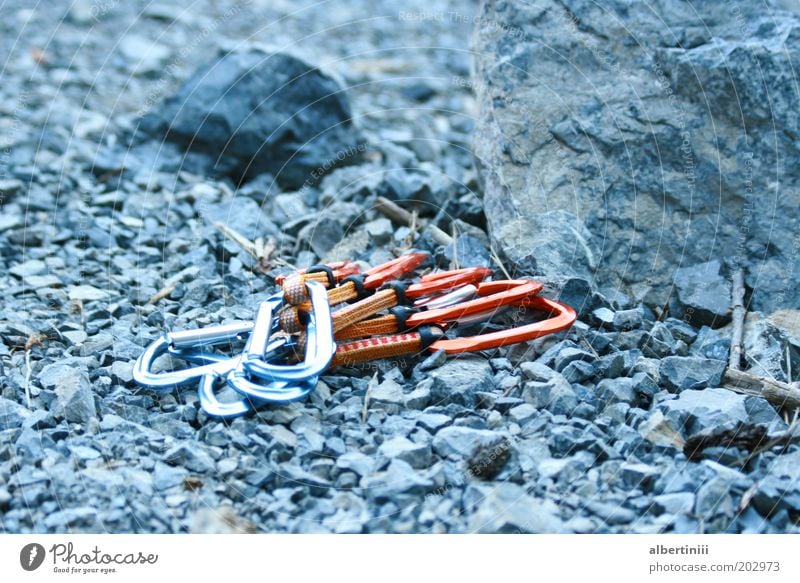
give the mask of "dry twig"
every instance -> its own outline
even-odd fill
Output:
[[[495,263],[501,270],[506,278],[507,279],[512,279],[509,273],[500,259],[495,250],[493,246],[490,249],[490,255],[492,259]]]
[[[793,409],[800,409],[800,390],[792,385],[775,380],[758,377],[748,373],[732,369],[728,369],[724,376],[723,381],[725,387],[739,393],[761,397],[779,408],[783,407]]]
[[[174,282],[163,287],[149,298],[147,304],[152,305],[165,298],[169,296],[175,289],[177,284]]]
[[[384,197],[378,196],[373,207],[391,220],[411,228],[415,225],[416,221],[414,214],[402,208],[394,202]],[[452,237],[434,225],[424,225],[424,227],[431,235],[436,242],[442,245],[450,245],[453,241]]]
[[[30,387],[30,383],[32,374],[32,370],[30,358],[30,350],[26,350],[25,355],[25,360],[26,370],[24,384],[24,389],[26,398],[27,406],[29,409],[32,407],[31,402]]]
[[[265,271],[270,269],[273,262],[284,264],[288,263],[272,257],[277,249],[277,243],[273,238],[269,238],[265,241],[261,236],[252,242],[243,235],[225,224],[217,221],[212,224],[216,228],[225,236],[241,247],[247,253],[257,260],[259,269]]]
[[[746,310],[744,306],[744,278],[742,269],[740,268],[733,274],[733,322],[731,348],[729,359],[729,368],[733,370],[740,370],[743,351],[742,346],[742,340]]]

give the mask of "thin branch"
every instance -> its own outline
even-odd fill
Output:
[[[725,388],[744,394],[762,397],[779,408],[784,407],[791,409],[800,409],[800,389],[789,384],[774,380],[758,377],[748,373],[731,369],[728,369],[724,376],[723,381]]]
[[[31,354],[30,350],[25,350],[25,360],[26,370],[24,382],[24,389],[26,398],[27,406],[30,410],[32,408],[31,401],[30,384],[32,373],[31,361],[30,358]]]
[[[494,247],[490,247],[490,255],[492,259],[495,263],[501,270],[507,279],[512,279],[509,273],[500,259],[495,250]]]
[[[458,252],[458,248],[457,239],[458,235],[457,228],[454,221],[451,226],[452,239],[454,240],[453,247],[453,258],[451,264],[451,269],[458,269],[460,268]]]
[[[733,322],[731,348],[729,359],[729,368],[735,370],[740,370],[743,352],[742,345],[742,340],[746,310],[744,306],[744,280],[743,271],[740,267],[733,275],[732,292],[733,290]]]
[[[256,259],[258,266],[261,270],[267,270],[271,268],[272,263],[279,263],[283,265],[288,265],[288,263],[282,260],[272,257],[277,250],[277,242],[271,237],[266,240],[260,237],[255,239],[255,241],[251,241],[243,235],[225,224],[217,221],[212,225],[219,230],[223,235],[238,245],[246,252]]]
[[[391,220],[395,222],[411,228],[416,222],[413,214],[402,208],[394,202],[382,196],[378,196],[374,204],[374,208]],[[451,244],[453,241],[452,237],[434,225],[424,224],[424,228],[428,231],[436,242],[445,246]]]
[[[177,283],[172,283],[163,287],[149,298],[147,304],[153,305],[162,299],[167,297],[176,289]]]
[[[231,240],[238,245],[244,250],[255,258],[258,259],[256,248],[254,243],[236,231],[225,224],[217,221],[213,223],[213,226],[219,230],[223,235]]]

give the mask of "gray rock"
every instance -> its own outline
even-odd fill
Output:
[[[394,227],[389,219],[382,217],[364,224],[364,228],[372,240],[377,245],[383,245],[390,242],[394,233]]]
[[[614,318],[614,312],[610,309],[606,307],[599,307],[592,312],[592,316],[594,323],[602,327],[607,328],[613,328]]]
[[[703,325],[708,325],[712,327],[719,327],[730,321],[731,291],[731,283],[720,274],[721,264],[717,259],[711,261],[676,269],[674,278],[675,292],[673,298],[672,311],[675,316],[696,327]]]
[[[474,236],[467,234],[461,234],[451,243],[445,247],[444,257],[450,263],[457,262],[457,266],[477,266],[490,267],[492,264],[491,256],[484,242]]]
[[[641,306],[633,309],[623,310],[619,310],[614,313],[612,324],[613,328],[617,330],[630,330],[638,328],[642,325],[644,318],[644,311]]]
[[[15,265],[8,270],[12,274],[24,279],[29,278],[29,277],[42,274],[46,270],[46,266],[45,262],[37,259],[32,259]]]
[[[6,398],[0,397],[0,431],[21,427],[31,414],[29,410],[17,403]]]
[[[658,406],[664,417],[670,420],[675,428],[684,428],[687,434],[703,433],[713,429],[732,428],[740,423],[763,424],[783,424],[774,408],[762,398],[739,394],[726,389],[713,388],[698,390],[687,390],[681,393],[678,398],[662,402]]]
[[[715,477],[698,488],[696,493],[695,514],[708,520],[719,514],[727,516],[733,516],[734,512],[734,505],[731,494],[731,487],[729,482],[721,477]]]
[[[430,466],[432,458],[430,446],[425,444],[413,442],[406,438],[401,436],[397,436],[384,442],[378,449],[379,453],[390,460],[397,459],[403,460],[416,469],[421,469]]]
[[[191,471],[200,473],[213,472],[215,469],[215,463],[211,456],[198,443],[188,442],[184,442],[173,447],[165,453],[164,460],[170,464],[182,466]]]
[[[469,519],[469,531],[477,533],[538,533],[547,534],[572,532],[559,516],[558,507],[552,501],[529,496],[524,489],[518,485],[508,482],[504,482],[488,487],[481,487],[479,491],[480,499]]]
[[[50,530],[62,531],[70,527],[91,525],[95,522],[98,513],[95,507],[88,507],[70,508],[58,511],[46,517],[43,524]]]
[[[5,510],[8,508],[9,503],[12,499],[11,495],[5,487],[0,487],[0,509]]]
[[[322,218],[308,225],[301,230],[298,236],[301,240],[306,240],[316,255],[322,257],[327,257],[328,253],[341,242],[344,236],[344,231],[340,223],[332,217],[324,216]]]
[[[567,381],[571,383],[582,383],[590,379],[596,375],[597,371],[597,367],[594,363],[590,363],[582,361],[575,361],[566,366],[561,373]]]
[[[631,462],[624,462],[619,469],[620,479],[627,489],[640,489],[647,492],[654,479],[659,473],[658,467],[647,464]]]
[[[7,201],[16,193],[23,188],[24,184],[20,180],[12,178],[0,179],[0,198],[5,201]]]
[[[555,358],[555,370],[560,373],[570,364],[577,361],[592,362],[598,357],[590,353],[580,349],[574,348],[566,348]]]
[[[796,88],[785,84],[800,56],[800,44],[794,42],[800,18],[785,2],[765,13],[759,1],[740,2],[735,12],[716,2],[692,8],[667,2],[650,5],[612,0],[599,4],[574,0],[517,3],[513,0],[483,1],[473,44],[475,87],[480,110],[474,142],[475,157],[484,186],[484,205],[492,241],[515,272],[579,276],[657,305],[666,304],[678,269],[696,266],[716,256],[744,266],[755,310],[800,304],[800,288],[792,283],[797,271],[791,261],[795,211],[800,205],[800,179],[789,162],[773,177],[765,169],[779,167],[778,160],[797,160],[800,148],[793,136],[800,134]],[[716,279],[711,288],[719,290],[719,298],[704,294],[697,301],[686,287],[683,295],[701,311],[721,312],[728,289]],[[777,182],[786,187],[787,196],[758,196],[773,191]]]
[[[648,335],[644,336],[640,343],[640,347],[644,355],[653,358],[664,358],[675,354],[678,348],[678,343],[668,326],[662,322],[656,322],[652,327]]]
[[[716,331],[704,325],[698,332],[697,337],[691,347],[689,354],[705,358],[720,360],[727,360],[730,352],[731,343],[730,338],[724,338]]]
[[[274,175],[281,184],[296,189],[308,180],[315,180],[336,164],[352,157],[360,151],[349,104],[342,88],[333,78],[299,59],[284,53],[267,53],[257,48],[252,47],[232,52],[221,51],[215,59],[195,72],[176,93],[142,119],[141,128],[156,139],[162,138],[208,155],[205,169],[208,174],[228,174],[237,180],[264,172]]]
[[[529,380],[541,382],[549,381],[556,373],[556,371],[544,364],[539,362],[531,362],[527,361],[520,364],[520,369],[522,372],[524,377]]]
[[[520,425],[524,425],[527,422],[536,417],[537,414],[537,410],[532,404],[524,403],[509,410],[509,417],[515,422]]]
[[[119,382],[123,383],[123,384],[132,382],[133,378],[133,368],[134,362],[129,362],[118,360],[112,363],[110,369],[111,376]]]
[[[603,405],[606,406],[618,403],[624,403],[630,405],[634,405],[637,399],[637,394],[634,385],[633,380],[628,378],[619,378],[615,379],[605,379],[599,382],[596,389],[598,398]]]
[[[633,374],[632,380],[634,389],[645,401],[649,402],[660,389],[656,381],[649,374],[642,372]]]
[[[674,493],[658,495],[653,498],[654,505],[658,512],[667,513],[673,515],[693,513],[695,506],[695,494],[690,492]]]
[[[417,385],[414,390],[404,395],[404,406],[409,409],[420,410],[424,409],[430,401],[431,397],[431,387],[434,382],[430,379],[425,379]]]
[[[545,408],[554,414],[561,415],[570,415],[578,403],[578,398],[568,381],[560,374],[554,373],[550,381],[544,382],[528,381],[523,386],[522,399],[540,409]]]
[[[71,367],[63,367],[55,380],[55,388],[56,398],[54,413],[65,418],[68,422],[79,423],[85,423],[96,417],[96,408],[91,384],[86,373],[79,369]]]
[[[693,327],[685,321],[674,318],[668,318],[663,322],[667,327],[674,338],[690,345],[697,339],[698,333],[697,329]]]
[[[493,375],[488,361],[478,357],[463,357],[452,359],[444,365],[430,371],[430,377],[434,380],[431,389],[431,397],[436,404],[453,403],[469,407],[475,407],[477,393],[491,390],[493,386]]]
[[[119,45],[119,50],[132,64],[134,71],[138,73],[144,73],[151,72],[160,67],[165,59],[167,59],[171,52],[169,47],[162,45],[142,36],[128,33],[121,38]]]
[[[181,485],[188,474],[187,470],[181,467],[177,467],[165,464],[161,462],[157,461],[154,468],[153,475],[153,487],[158,491],[163,491],[173,487]]]
[[[443,350],[437,350],[429,356],[419,364],[419,369],[422,371],[428,371],[443,365],[447,360],[447,353]]]
[[[613,525],[628,524],[635,521],[637,517],[636,513],[629,509],[622,506],[622,505],[609,502],[604,502],[600,500],[593,500],[588,502],[585,506],[591,513],[596,515],[608,524]]]
[[[228,226],[247,237],[253,238],[267,234],[277,234],[279,230],[257,202],[253,199],[241,197],[235,197],[216,204],[206,204],[201,207],[203,216],[211,224],[218,222]]]
[[[398,410],[405,402],[406,397],[402,386],[392,379],[388,378],[377,386],[371,389],[369,394],[371,402],[393,406],[394,410]]]
[[[416,422],[422,427],[429,431],[434,432],[438,431],[439,429],[452,423],[452,419],[450,416],[438,413],[424,413],[416,416]]]
[[[190,517],[190,527],[189,531],[194,534],[245,534],[257,532],[257,526],[250,521],[242,517],[230,506],[225,505],[220,507],[212,508],[205,507],[198,510]]]
[[[778,456],[769,464],[766,476],[758,482],[753,499],[753,504],[763,516],[771,517],[782,510],[800,511],[800,451]]]
[[[681,449],[685,442],[684,438],[681,431],[680,421],[675,421],[666,417],[663,412],[657,410],[645,421],[638,428],[639,432],[645,440],[654,445],[662,447],[669,447]]]
[[[336,465],[345,470],[350,470],[361,476],[367,476],[371,474],[375,465],[375,460],[358,451],[350,451],[337,458]]]
[[[502,434],[494,431],[458,426],[449,426],[437,431],[432,443],[434,451],[442,457],[452,456],[457,457],[465,457],[471,455],[479,446],[489,448],[501,442],[504,438]]]
[[[82,285],[70,286],[68,290],[68,295],[71,300],[77,300],[85,302],[105,299],[109,297],[109,292],[91,285],[83,284]]]
[[[772,378],[785,382],[788,380],[786,366],[787,353],[794,366],[800,362],[800,350],[791,344],[789,338],[785,332],[760,315],[752,313],[746,317],[743,333],[742,343],[744,350],[744,359],[751,374]]]
[[[426,477],[415,471],[413,467],[406,462],[399,459],[393,459],[385,471],[376,473],[361,480],[361,486],[370,498],[382,500],[390,500],[401,494],[423,494],[433,489],[434,483],[431,479]]]
[[[40,460],[45,457],[47,450],[54,446],[53,440],[43,433],[27,427],[19,434],[14,444],[16,455],[20,458],[25,460],[29,463],[33,463]]]
[[[681,357],[675,356],[662,359],[659,369],[660,382],[674,392],[719,387],[727,365],[724,361],[691,357]]]

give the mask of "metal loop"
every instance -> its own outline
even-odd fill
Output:
[[[168,352],[173,347],[173,339],[177,336],[179,346],[186,347],[190,346],[188,332],[164,334],[149,345],[136,361],[133,368],[133,379],[138,383],[162,393],[168,392],[176,387],[190,383],[204,375],[211,374],[224,374],[235,366],[240,357],[224,358],[220,360],[212,359],[206,364],[175,371],[156,373],[151,371],[154,361],[160,356]],[[206,346],[228,342],[251,331],[253,327],[252,321],[243,323],[214,326],[192,332],[197,341],[197,345]]]
[[[263,322],[256,325],[244,352],[241,370],[234,369],[233,376],[240,377],[247,373],[268,381],[303,381],[320,375],[328,366],[336,350],[330,307],[328,303],[327,291],[323,285],[317,282],[310,281],[306,283],[313,309],[309,314],[309,320],[306,330],[308,338],[304,362],[298,365],[278,365],[267,362],[263,359],[275,312],[280,304],[268,301],[261,304],[257,318]]]

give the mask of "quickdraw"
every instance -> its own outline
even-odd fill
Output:
[[[483,266],[412,276],[430,257],[415,251],[363,272],[356,263],[347,261],[315,266],[275,279],[281,289],[259,305],[254,321],[163,334],[146,348],[134,366],[134,381],[162,393],[196,381],[201,408],[211,417],[228,418],[245,414],[264,403],[286,403],[307,397],[315,388],[320,375],[333,367],[438,350],[451,354],[488,350],[525,341],[568,329],[576,319],[575,311],[568,306],[539,296],[543,285],[530,279],[483,281],[493,273]],[[549,315],[545,320],[472,336],[452,335],[462,325],[491,319],[499,310],[511,308],[540,311]],[[153,370],[156,359],[164,353],[193,365],[180,370],[157,372]],[[240,354],[226,355],[202,350],[237,340],[245,340],[244,350]],[[224,401],[216,393],[222,380],[235,396]]]

